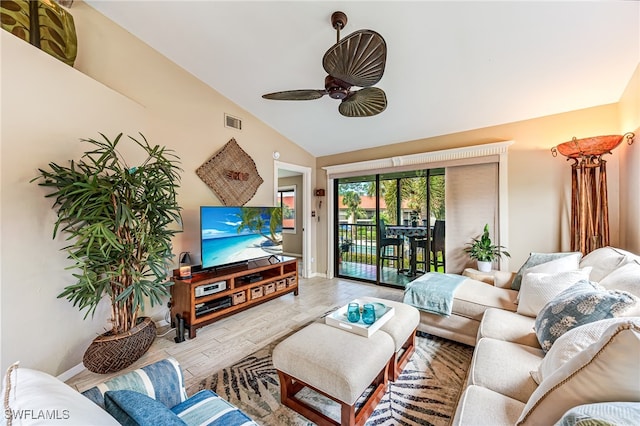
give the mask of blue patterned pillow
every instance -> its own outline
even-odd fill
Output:
[[[607,290],[596,283],[585,280],[581,280],[559,294],[542,308],[536,318],[535,329],[538,340],[544,352],[548,351],[556,340],[567,331],[584,324],[617,316],[636,303],[636,298],[629,293],[617,290]]]
[[[190,398],[174,407],[170,410],[188,425],[209,426],[257,426],[257,423],[253,421],[242,411],[210,390],[201,390]]]
[[[141,393],[129,390],[119,390],[117,391],[107,391],[104,396],[105,407],[108,413],[112,415],[121,425],[126,426],[186,426],[186,423],[183,421],[166,406],[160,402]]]
[[[105,408],[104,397],[104,393],[108,391],[123,390],[132,390],[144,394],[161,402],[169,408],[180,403],[186,399],[186,394],[183,375],[180,365],[174,358],[169,357],[128,373],[122,374],[83,392],[83,395],[90,399],[104,409]]]

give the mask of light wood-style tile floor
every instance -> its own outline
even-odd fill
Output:
[[[168,331],[166,335],[157,338],[144,356],[127,369],[113,374],[103,375],[92,373],[86,370],[65,382],[81,392],[112,377],[170,356],[174,357],[181,364],[185,377],[185,384],[187,389],[203,377],[228,366],[306,323],[310,322],[336,307],[342,306],[357,297],[370,296],[399,301],[402,300],[403,290],[342,279],[332,279],[318,278],[304,279],[300,278],[299,283],[299,295],[295,296],[291,293],[248,309],[197,330],[197,337],[180,343],[174,342],[175,332],[167,327],[158,330],[159,336]]]

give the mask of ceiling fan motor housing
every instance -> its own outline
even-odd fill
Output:
[[[325,88],[328,94],[332,98],[341,100],[347,97],[351,85],[330,75],[325,78]]]

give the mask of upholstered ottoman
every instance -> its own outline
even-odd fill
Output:
[[[417,328],[420,321],[420,313],[416,308],[405,303],[371,297],[363,297],[359,300],[364,301],[378,302],[394,308],[394,316],[389,319],[379,330],[388,334],[393,338],[395,347],[395,355],[390,365],[389,378],[392,381],[396,381],[411,356],[415,350],[415,337]]]
[[[371,414],[386,391],[389,364],[395,353],[395,346],[392,338],[386,333],[377,331],[368,338],[321,323],[312,323],[284,340],[275,347],[273,353],[273,363],[279,375],[282,403],[319,425],[339,424],[344,425],[362,425]],[[339,403],[341,407],[341,422],[339,423],[294,396],[305,386],[314,390]],[[364,404],[356,411],[355,403],[371,384],[373,388]]]

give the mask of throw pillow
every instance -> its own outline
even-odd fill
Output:
[[[7,369],[2,385],[2,391],[0,397],[3,402],[3,413],[0,419],[2,425],[6,424],[35,426],[40,425],[50,426],[54,424],[59,425],[98,425],[105,426],[109,425],[118,426],[118,422],[106,412],[81,394],[75,389],[55,377],[41,371],[19,367],[16,362]]]
[[[627,263],[613,271],[600,281],[598,283],[607,289],[616,289],[626,291],[631,293],[640,298],[640,262],[632,261]]]
[[[570,409],[579,405],[608,401],[635,402],[640,394],[640,371],[638,367],[638,353],[640,353],[640,327],[632,323],[610,326],[598,341],[577,354],[542,382],[534,391],[527,402],[516,425],[555,424]]]
[[[105,408],[103,395],[106,391],[127,390],[133,390],[147,395],[159,401],[168,407],[172,407],[183,401],[187,398],[182,370],[177,360],[171,357],[169,357],[145,366],[139,369],[117,376],[83,392],[82,394],[103,408]]]
[[[548,377],[555,371],[576,355],[600,339],[606,330],[613,325],[633,323],[640,328],[640,318],[611,318],[585,324],[568,331],[557,339],[545,356],[537,370],[531,372],[532,378],[539,384]]]
[[[610,247],[602,247],[591,252],[584,256],[580,262],[580,267],[592,266],[593,268],[591,279],[594,281],[599,282],[612,272],[621,266],[631,261],[635,260],[640,262],[640,257],[630,252],[616,248]]]
[[[577,257],[578,262],[582,257],[582,252],[559,252],[557,253],[530,253],[529,257],[516,274],[511,284],[511,289],[516,290],[520,290],[523,275],[526,269],[557,259],[568,256]],[[576,267],[572,269],[579,269]]]
[[[242,411],[210,390],[206,389],[200,391],[185,401],[173,407],[171,411],[177,415],[189,425],[208,425],[213,426],[217,425],[222,426],[234,425],[251,426],[258,426],[255,422]]]
[[[594,426],[598,425],[602,426],[611,425],[630,425],[637,424],[640,417],[640,402],[602,402],[600,403],[586,404],[575,407],[566,412],[555,426]]]
[[[159,425],[168,426],[186,426],[186,423],[162,403],[141,393],[129,390],[120,390],[118,391],[107,391],[104,396],[105,406],[106,410],[110,414],[123,426],[155,426]]]
[[[588,280],[591,269],[591,267],[577,270],[554,273],[554,274],[530,272],[525,273],[519,294],[519,300],[517,310],[518,314],[524,315],[532,317],[536,317],[541,309],[550,301],[561,292],[576,283],[582,280]]]
[[[637,299],[629,293],[616,290],[607,290],[595,283],[586,280],[582,280],[563,291],[543,307],[536,318],[535,327],[536,335],[543,351],[547,352],[558,338],[569,330],[584,324],[617,316],[634,305]]]

